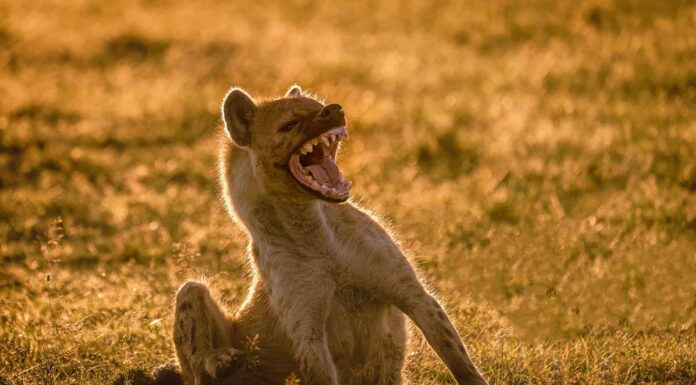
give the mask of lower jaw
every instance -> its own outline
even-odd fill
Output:
[[[296,180],[296,182],[299,186],[306,191],[316,198],[318,198],[323,200],[332,202],[339,203],[347,201],[350,197],[350,192],[343,195],[332,196],[324,194],[303,184]]]
[[[291,165],[289,171],[295,182],[313,194],[325,200],[336,202],[342,202],[347,200],[350,196],[349,185],[350,187],[350,182],[346,181],[341,174],[339,185],[328,187],[340,191],[346,191],[345,193],[339,194],[340,193],[333,194],[329,192],[325,193],[319,190],[322,187],[315,188],[308,185],[299,179],[306,175],[300,173],[301,165],[298,167],[294,167],[298,170],[293,170],[292,164],[295,160],[291,160]]]

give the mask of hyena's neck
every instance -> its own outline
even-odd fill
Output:
[[[268,195],[259,195],[253,200],[248,227],[254,241],[262,241],[274,244],[285,244],[289,242],[295,244],[300,244],[304,246],[321,247],[334,237],[328,229],[322,203],[317,200],[296,200],[273,194]]]
[[[259,182],[259,177],[252,167],[252,161],[247,154],[240,151],[235,154],[231,154],[233,159],[228,163],[229,169],[225,170],[225,193],[231,204],[235,214],[249,231],[255,243],[302,243],[308,246],[308,242],[319,248],[333,237],[328,228],[324,212],[324,203],[317,199],[299,198],[290,193],[271,190]]]

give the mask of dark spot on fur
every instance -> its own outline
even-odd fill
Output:
[[[191,353],[193,356],[196,352],[196,346],[194,345],[192,345]]]
[[[453,332],[448,328],[447,330],[446,328],[446,333],[450,338],[454,338],[455,337]]]
[[[439,310],[437,315],[440,320],[445,320],[446,318],[446,316],[444,312],[445,311]]]
[[[401,309],[404,313],[409,314],[413,312],[414,308],[415,307],[411,304],[404,303],[404,304],[400,306]]]
[[[296,332],[299,328],[301,326],[301,322],[299,320],[297,321],[293,324],[293,329],[292,327],[293,332]]]
[[[194,346],[195,346],[194,341],[195,343],[196,326],[194,322],[191,327],[190,342],[191,345]]]
[[[278,169],[285,170],[288,166],[286,161],[281,161],[283,162],[275,162],[274,161],[273,166]]]
[[[191,309],[191,304],[188,302],[182,302],[179,306],[179,311],[186,311],[190,309]]]

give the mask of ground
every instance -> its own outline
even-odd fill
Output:
[[[247,282],[244,234],[225,216],[216,182],[214,134],[220,100],[230,85],[242,86],[255,95],[277,96],[295,82],[328,101],[341,103],[347,112],[350,136],[339,158],[345,175],[354,182],[354,199],[387,221],[446,306],[476,361],[492,384],[693,384],[696,377],[696,7],[692,1],[617,0],[613,1],[354,1],[343,4],[328,1],[238,2],[194,1],[0,1],[0,371],[1,384],[108,384],[129,369],[149,370],[170,359],[173,291],[187,278],[206,276],[232,309],[243,299]],[[416,384],[452,384],[448,373],[415,329],[406,371]]]

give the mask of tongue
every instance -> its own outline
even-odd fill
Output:
[[[323,158],[317,163],[311,164],[304,167],[309,170],[314,178],[320,184],[326,184],[332,186],[336,186],[340,179],[340,172],[337,165],[332,159],[328,158]]]

